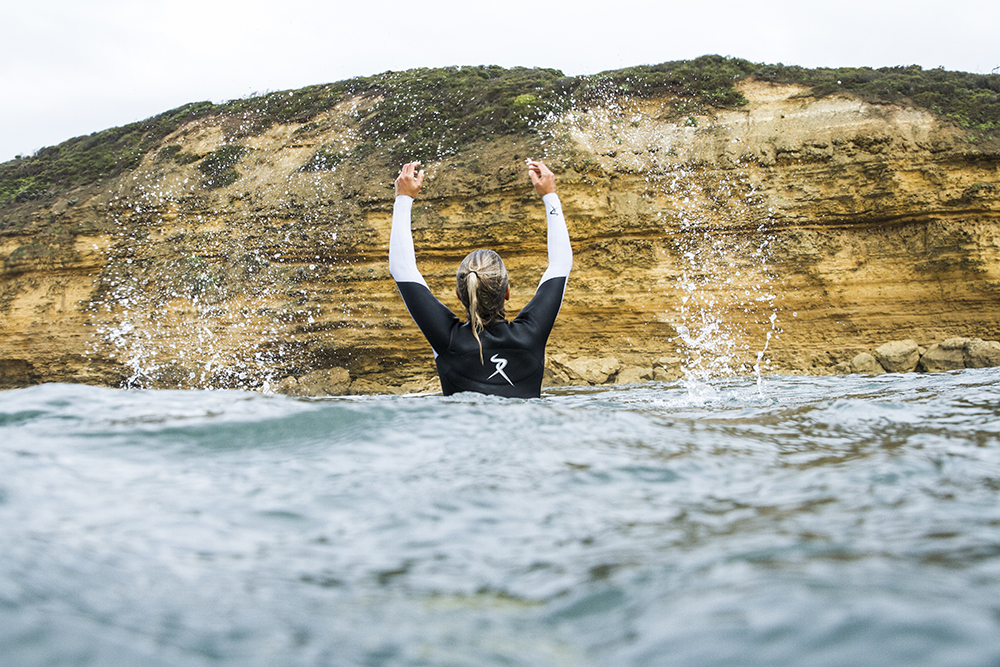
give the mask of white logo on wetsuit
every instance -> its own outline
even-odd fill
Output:
[[[498,374],[500,374],[512,387],[514,384],[504,372],[504,369],[508,363],[508,360],[504,358],[499,357],[495,353],[490,360],[496,364],[496,371],[486,379],[490,379]]]

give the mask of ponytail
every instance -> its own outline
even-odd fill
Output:
[[[477,271],[471,270],[466,275],[466,292],[468,295],[468,304],[467,308],[470,326],[479,347],[481,363],[484,365],[484,360],[482,344],[479,333],[484,327],[484,325],[478,309],[478,291],[479,283]]]
[[[505,318],[505,297],[508,285],[508,276],[505,265],[497,253],[490,250],[480,249],[469,254],[460,265],[456,276],[458,296],[467,310],[469,325],[479,347],[481,364],[485,364],[482,343],[479,334],[484,328],[493,322]]]

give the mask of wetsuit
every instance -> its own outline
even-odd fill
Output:
[[[553,192],[543,197],[547,221],[548,266],[532,299],[510,323],[505,320],[490,323],[481,331],[482,357],[469,323],[463,323],[446,306],[433,296],[416,266],[411,230],[412,197],[401,195],[395,199],[389,251],[389,267],[410,314],[432,347],[444,396],[466,391],[510,397],[528,398],[539,397],[544,369],[544,349],[561,304],[573,259],[568,232],[558,196]]]

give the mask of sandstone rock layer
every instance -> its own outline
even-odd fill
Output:
[[[910,339],[926,348],[960,335],[988,340],[1000,338],[1000,149],[912,107],[870,105],[845,95],[815,99],[802,87],[743,82],[746,108],[678,116],[678,99],[620,99],[547,120],[548,139],[508,137],[466,148],[449,158],[428,164],[428,183],[413,212],[419,265],[434,293],[458,313],[453,270],[470,248],[492,247],[505,257],[512,276],[512,314],[529,299],[545,265],[544,215],[524,172],[524,158],[545,158],[555,170],[576,256],[564,305],[549,344],[553,382],[574,375],[592,382],[762,372],[827,373],[888,340]],[[167,160],[154,150],[133,173],[50,200],[8,206],[0,212],[0,387],[63,380],[125,386],[275,388],[283,380],[338,368],[350,375],[329,380],[395,390],[426,387],[435,375],[430,350],[400,301],[385,265],[392,204],[392,170],[376,165],[361,171],[346,163],[320,171],[301,170],[321,148],[336,143],[350,150],[362,99],[302,124],[276,125],[262,135],[232,138],[224,118],[206,118],[180,128],[163,142],[196,157],[237,141],[245,150],[235,167],[239,179],[223,187],[206,186],[194,166]]]

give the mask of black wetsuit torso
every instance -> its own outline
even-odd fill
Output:
[[[408,310],[436,353],[436,361],[443,394],[450,395],[457,392],[470,391],[507,397],[530,398],[539,397],[544,370],[544,354],[546,343],[559,311],[566,284],[566,277],[554,277],[540,284],[535,295],[512,322],[502,321],[490,323],[481,331],[482,353],[468,323],[463,323],[421,283],[401,281],[397,284]]]
[[[489,324],[480,333],[482,353],[468,323],[462,323],[449,308],[433,296],[417,267],[411,231],[412,196],[398,195],[394,204],[389,253],[389,267],[410,314],[432,347],[444,396],[467,391],[510,397],[539,398],[544,371],[545,346],[559,311],[572,265],[572,248],[558,196],[553,192],[542,196],[546,216],[548,264],[534,296],[512,322],[500,321]]]

